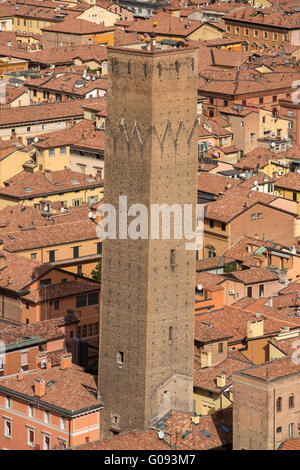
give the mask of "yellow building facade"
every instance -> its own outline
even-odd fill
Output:
[[[194,411],[199,415],[206,415],[214,413],[219,410],[227,408],[232,406],[232,391],[228,391],[228,398],[222,393],[218,393],[210,392],[206,390],[200,388],[194,387],[193,397],[194,403]]]
[[[19,150],[19,149],[14,150],[10,148],[1,152],[5,153],[7,154],[0,159],[0,186],[3,186],[3,182],[11,178],[22,171],[23,171],[23,164],[31,159],[30,154],[27,149],[23,149]]]

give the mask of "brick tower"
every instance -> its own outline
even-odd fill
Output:
[[[100,326],[99,371],[99,398],[105,403],[102,418],[102,436],[131,429],[145,429],[171,409],[193,411],[193,361],[195,252],[186,250],[186,238],[176,239],[171,228],[171,239],[119,239],[125,234],[118,233],[117,219],[117,240],[106,239],[103,244],[102,287],[102,304]],[[146,51],[121,48],[108,48],[109,77],[105,153],[105,189],[104,202],[114,205],[118,214],[119,206],[119,196],[127,196],[128,209],[132,204],[144,204],[151,213],[151,204],[192,204],[195,219],[197,187],[197,70],[195,49],[189,48],[161,51]],[[128,223],[134,218],[129,216]]]

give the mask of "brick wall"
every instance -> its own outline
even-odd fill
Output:
[[[109,435],[113,416],[118,416],[118,429],[143,429],[171,408],[192,411],[193,363],[193,330],[195,253],[185,249],[185,240],[175,240],[172,232],[170,240],[107,240],[103,241],[102,302],[100,330],[99,394],[105,405],[102,423],[102,434]],[[196,112],[196,73],[195,50],[187,49],[149,54],[140,51],[109,49],[109,74],[108,113],[106,132],[106,180],[104,200],[118,208],[119,195],[127,195],[129,208],[133,203],[143,203],[149,208],[151,203],[162,204],[187,203],[196,204],[197,151]],[[175,249],[176,267],[172,269],[170,263],[170,251]],[[124,364],[118,364],[117,358],[118,350],[124,354]],[[168,341],[170,328],[172,328],[172,340]]]

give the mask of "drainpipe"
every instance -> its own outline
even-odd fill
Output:
[[[69,420],[69,447],[71,447],[71,417]]]

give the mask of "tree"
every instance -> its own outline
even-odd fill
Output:
[[[101,271],[102,259],[99,259],[99,260],[94,270],[93,269],[91,274],[93,278],[94,279],[100,281],[101,281]]]

